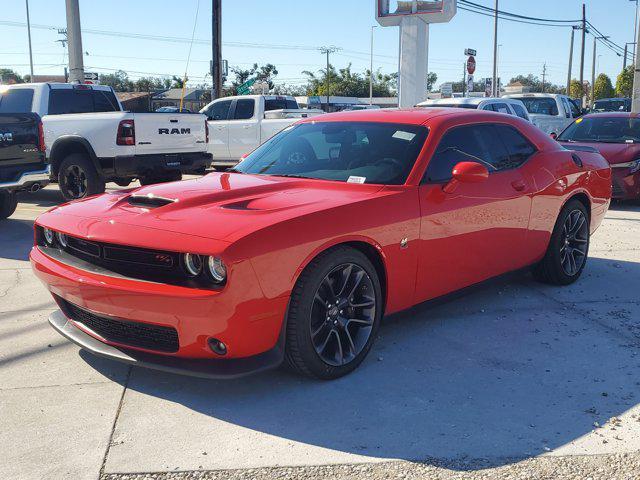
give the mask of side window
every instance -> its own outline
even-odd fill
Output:
[[[232,101],[230,100],[226,100],[224,101],[216,102],[209,108],[207,112],[207,116],[209,120],[227,120],[229,111]]]
[[[255,101],[252,99],[241,99],[237,100],[235,108],[234,116],[233,118],[237,120],[247,119],[251,119],[254,114],[254,109]]]
[[[581,116],[580,110],[574,102],[575,101],[570,100],[568,101],[571,111],[571,113],[573,118],[577,118]]]
[[[509,155],[503,143],[493,125],[487,124],[474,125],[452,128],[444,135],[429,163],[425,177],[425,181],[429,183],[441,183],[449,180],[454,166],[460,162],[467,161],[481,163],[491,172],[502,169],[509,161]]]
[[[511,104],[511,105],[515,112],[517,116],[518,116],[526,120],[528,120],[528,116],[526,111],[521,105],[514,103]]]
[[[568,101],[565,97],[562,97],[562,101],[565,112],[566,119],[567,118],[571,118],[571,108]]]
[[[512,114],[511,113],[505,103],[496,103],[493,105],[494,111],[501,113],[510,114]]]
[[[116,99],[113,93],[105,91],[99,90],[93,90],[94,110],[96,112],[106,112],[119,111],[119,107]]]
[[[7,90],[3,93],[0,92],[0,113],[27,113],[32,111],[32,105],[34,90],[25,88],[16,88]]]
[[[488,111],[495,111],[493,107],[493,104],[489,103],[482,106],[481,110]]]
[[[501,164],[495,166],[500,170],[501,170],[519,167],[531,157],[536,151],[535,147],[519,132],[515,129],[504,125],[496,125],[495,128],[503,142],[509,154],[509,156],[507,160]]]

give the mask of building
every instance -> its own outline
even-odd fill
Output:
[[[199,111],[203,107],[210,101],[210,89],[185,88],[184,93],[183,108],[195,112]],[[179,107],[183,90],[179,88],[174,88],[153,94],[151,100],[151,110],[154,111],[161,107],[170,106],[175,107]]]
[[[327,96],[297,96],[296,99],[301,108],[321,109],[327,112],[334,112],[343,110],[355,105],[369,105],[369,97],[361,97],[329,96],[329,102],[327,106]],[[398,108],[398,97],[373,97],[372,101],[372,105],[382,108]]]
[[[142,113],[151,111],[151,97],[152,93],[146,92],[115,92],[124,110],[133,112]]]
[[[514,94],[530,93],[532,87],[521,84],[520,82],[515,82],[509,84],[505,86],[503,90],[505,95]]]

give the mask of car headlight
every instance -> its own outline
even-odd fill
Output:
[[[629,166],[630,170],[630,174],[633,174],[639,171],[640,169],[640,159],[636,159],[635,161],[631,162]]]
[[[57,232],[56,236],[58,241],[63,248],[64,248],[68,247],[68,236],[65,234],[58,232]]]
[[[184,265],[186,270],[189,274],[193,276],[197,276],[201,273],[202,269],[202,256],[195,254],[187,253],[183,255]]]
[[[210,256],[207,261],[208,271],[211,276],[215,282],[220,283],[225,282],[227,274],[226,267],[223,261],[219,257]]]
[[[55,239],[55,235],[53,230],[47,228],[43,228],[43,232],[44,238],[46,242],[49,246],[53,246]]]

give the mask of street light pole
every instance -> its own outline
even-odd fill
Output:
[[[370,69],[369,94],[370,92],[369,99],[369,105],[372,105],[373,93],[373,61],[374,39],[374,29],[378,26],[371,26],[371,33],[370,56]]]
[[[78,0],[66,0],[67,39],[69,58],[69,82],[73,82],[84,83],[84,78],[83,55],[81,33],[81,26]]]
[[[31,34],[30,21],[29,8],[29,4],[28,0],[25,0],[26,6],[27,27],[28,33],[29,52],[30,68],[30,82],[33,83],[34,81],[34,71],[33,64],[32,47]]]
[[[635,55],[634,60],[634,78],[632,90],[632,113],[640,113],[640,55]],[[636,44],[634,49],[637,53],[639,48],[640,42],[640,30],[638,27],[638,23],[636,20]]]
[[[498,28],[498,0],[495,0],[494,23],[494,40],[493,63],[493,67],[492,90],[493,88],[492,97],[499,97],[499,90],[497,84],[497,62]]]
[[[211,72],[212,80],[211,101],[222,96],[222,83],[221,60],[221,0],[212,0],[212,53]]]
[[[592,67],[591,86],[591,98],[590,98],[592,105],[594,101],[595,91],[595,79],[597,58],[596,54],[597,46],[597,40],[603,40],[609,38],[608,36],[594,36],[593,49]]]
[[[328,47],[321,47],[320,49],[321,53],[326,54],[326,65],[325,80],[325,84],[327,103],[327,111],[329,108],[330,97],[329,94],[329,72],[330,66],[329,55],[339,50],[339,48],[334,46],[330,46]]]
[[[580,80],[581,102],[581,107],[586,107],[585,101],[584,80],[584,68],[585,52],[586,30],[586,7],[583,2],[582,9],[582,43],[581,48],[580,71]]]
[[[568,71],[566,87],[566,95],[569,96],[571,81],[571,76],[573,56],[574,42],[574,38],[576,27],[572,26],[571,34],[570,47],[569,56]]]

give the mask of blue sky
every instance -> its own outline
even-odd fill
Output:
[[[280,73],[276,81],[301,85],[304,81],[303,70],[316,71],[324,66],[325,57],[313,48],[333,44],[344,49],[332,56],[332,63],[341,68],[351,63],[354,71],[364,71],[369,65],[370,26],[376,24],[374,17],[374,0],[222,0],[223,57],[232,65],[246,67],[254,63],[275,63]],[[190,44],[172,38],[158,39],[131,38],[113,33],[169,37],[190,38],[199,2],[194,43],[188,72],[192,83],[204,83],[210,56],[211,0],[182,0],[178,2],[162,0],[80,0],[86,69],[106,73],[123,68],[133,79],[152,74],[183,75]],[[499,28],[500,55],[499,74],[504,81],[519,73],[540,75],[546,61],[549,81],[562,84],[566,83],[570,29],[530,25],[501,21]],[[459,10],[452,22],[431,26],[429,68],[438,74],[439,82],[460,80],[465,47],[478,50],[476,79],[491,75],[492,59],[493,23],[491,18]],[[46,27],[65,27],[65,0],[29,0],[32,28],[35,74],[61,73],[66,59],[57,30]],[[28,73],[28,49],[26,28],[6,23],[26,23],[25,0],[1,0],[3,14],[0,20],[0,65],[14,69],[23,74]],[[633,40],[635,2],[628,0],[587,0],[587,17],[602,32],[620,45]],[[500,0],[501,10],[531,16],[562,19],[580,18],[582,0]],[[375,30],[374,68],[389,72],[397,70],[398,27],[386,27]],[[614,81],[622,66],[622,59],[603,46],[598,46],[598,71],[609,74]],[[587,36],[585,59],[585,79],[591,78],[593,37]],[[574,55],[573,77],[577,77],[580,53],[577,34]],[[493,6],[493,0],[474,0],[482,5]],[[93,30],[110,34],[89,33]]]

